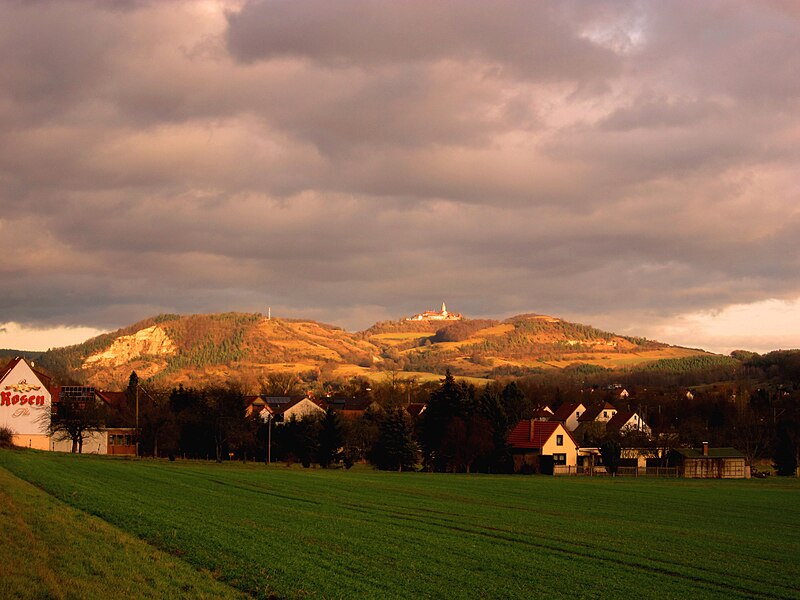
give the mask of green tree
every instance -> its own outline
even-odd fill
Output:
[[[414,439],[413,428],[410,418],[405,410],[398,408],[390,410],[381,422],[377,441],[370,456],[372,461],[380,470],[393,470],[400,471],[413,469],[417,465],[418,449]]]
[[[605,469],[613,476],[615,476],[619,468],[621,456],[621,448],[619,443],[616,439],[610,438],[604,441],[600,447],[600,451]]]
[[[238,385],[231,383],[223,386],[212,386],[204,391],[204,413],[213,437],[216,461],[221,463],[224,450],[241,450],[246,447],[255,445],[250,438],[254,435],[244,415],[245,403],[244,394]]]
[[[778,475],[785,476],[790,476],[795,475],[798,466],[797,459],[797,449],[791,435],[790,428],[788,424],[784,422],[779,425],[777,429],[777,436],[774,455],[774,466]]]
[[[325,415],[321,421],[318,440],[319,447],[317,455],[318,461],[321,467],[326,468],[335,463],[340,462],[342,455],[342,447],[344,443],[342,426],[339,416],[330,406],[326,411]]]
[[[516,382],[512,381],[502,390],[502,402],[508,421],[509,427],[513,428],[520,420],[530,417],[531,405],[525,395],[519,387]]]
[[[446,469],[448,464],[448,458],[442,451],[442,444],[451,421],[455,418],[460,418],[464,420],[471,418],[475,407],[474,388],[458,382],[454,378],[448,370],[439,388],[432,393],[426,409],[420,422],[420,441],[423,449],[426,468],[440,471]]]

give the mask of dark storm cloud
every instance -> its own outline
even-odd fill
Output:
[[[461,313],[494,316],[537,310],[576,318],[609,315],[609,323],[723,307],[728,304],[800,296],[797,244],[800,142],[800,16],[791,4],[718,2],[547,3],[515,2],[231,2],[0,3],[0,248],[5,289],[0,301],[4,321],[113,327],[162,311],[273,310],[278,314],[311,316],[353,328],[434,306],[443,300]]]

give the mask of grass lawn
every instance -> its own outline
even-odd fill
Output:
[[[184,462],[141,461],[26,451],[0,451],[0,465],[73,507],[83,510],[172,554],[225,583],[257,597],[380,598],[527,598],[540,595],[553,598],[798,598],[800,581],[800,481],[786,480],[713,481],[416,474],[382,473],[363,468],[349,471]],[[35,526],[32,535],[11,534],[22,553],[28,544],[47,544]],[[143,559],[130,557],[131,566]]]
[[[210,574],[199,572],[183,561],[153,547],[97,518],[70,507],[0,467],[0,598],[8,599],[77,598],[227,598],[246,598],[241,592],[214,580]]]

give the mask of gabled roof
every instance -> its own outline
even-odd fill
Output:
[[[2,381],[15,366],[23,359],[20,357],[15,357],[8,362],[0,371],[0,381]]]
[[[19,362],[26,362],[31,369],[46,389],[50,390],[51,386],[51,378],[43,373],[34,368],[21,357],[15,357],[8,362],[0,371],[0,382],[16,367]]]
[[[282,402],[276,403],[268,402],[266,408],[271,414],[276,415],[285,413],[304,401],[307,400],[322,411],[323,409],[318,402],[306,396],[303,396],[287,402]]]
[[[323,406],[332,408],[338,411],[366,411],[374,402],[368,398],[356,398],[336,397],[334,398],[325,398],[323,401]]]
[[[560,427],[573,443],[575,447],[579,446],[560,422],[529,420],[523,420],[518,423],[508,436],[508,442],[513,448],[530,449],[541,449],[556,430]]]
[[[583,422],[588,422],[595,421],[602,411],[607,410],[617,410],[614,406],[607,402],[599,404],[589,407],[578,419],[578,421]]]
[[[746,458],[743,453],[731,447],[721,447],[719,448],[708,448],[708,456],[703,456],[703,448],[677,448],[673,450],[686,458],[695,459],[708,459],[731,458]]]
[[[539,407],[533,411],[531,417],[541,420],[549,420],[553,416],[553,412],[547,407]]]
[[[620,429],[628,423],[630,419],[636,415],[636,411],[618,411],[606,424],[606,430],[616,430]]]
[[[96,395],[108,405],[113,408],[119,409],[124,408],[127,406],[128,401],[126,392],[114,392],[97,390]]]
[[[422,403],[409,403],[405,408],[406,411],[410,416],[415,417],[419,416],[426,408],[428,404]]]
[[[564,402],[550,417],[550,421],[557,422],[565,422],[573,413],[577,409],[583,404],[581,403],[572,403]]]

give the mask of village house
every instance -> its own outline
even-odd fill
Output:
[[[546,422],[532,419],[519,422],[507,437],[513,457],[515,472],[531,472],[553,474],[556,467],[575,467],[577,463],[577,457],[579,446],[570,433],[562,423],[550,421]]]
[[[349,420],[357,419],[363,416],[365,412],[369,410],[377,412],[382,412],[383,408],[376,402],[367,398],[354,398],[332,397],[324,399],[322,406],[326,409],[330,408],[337,414],[344,419]]]
[[[565,402],[557,409],[549,419],[550,421],[563,423],[567,430],[573,431],[577,428],[579,423],[578,419],[585,413],[586,409],[582,403],[571,403]]]
[[[137,452],[135,420],[135,406],[129,406],[126,392],[113,392],[98,390],[91,386],[59,386],[54,388],[52,411],[57,412],[60,402],[75,401],[93,402],[105,408],[104,426],[97,430],[87,431],[84,435],[81,447],[81,454],[99,454],[125,456],[135,456]],[[61,452],[72,452],[72,439],[63,439],[59,436],[51,436],[49,450]]]
[[[536,407],[532,413],[531,416],[532,419],[540,421],[549,421],[553,415],[553,411],[547,406]]]
[[[623,435],[638,432],[650,438],[652,433],[651,429],[639,415],[633,411],[619,411],[606,423],[606,433],[617,433]]]
[[[589,422],[605,423],[611,420],[618,411],[613,405],[607,402],[602,402],[589,407],[578,418],[578,423],[591,423]]]
[[[321,404],[308,396],[294,397],[277,397],[255,396],[249,403],[245,411],[246,417],[255,415],[263,417],[270,414],[275,422],[289,422],[292,418],[299,420],[311,416],[323,416],[325,411]]]

